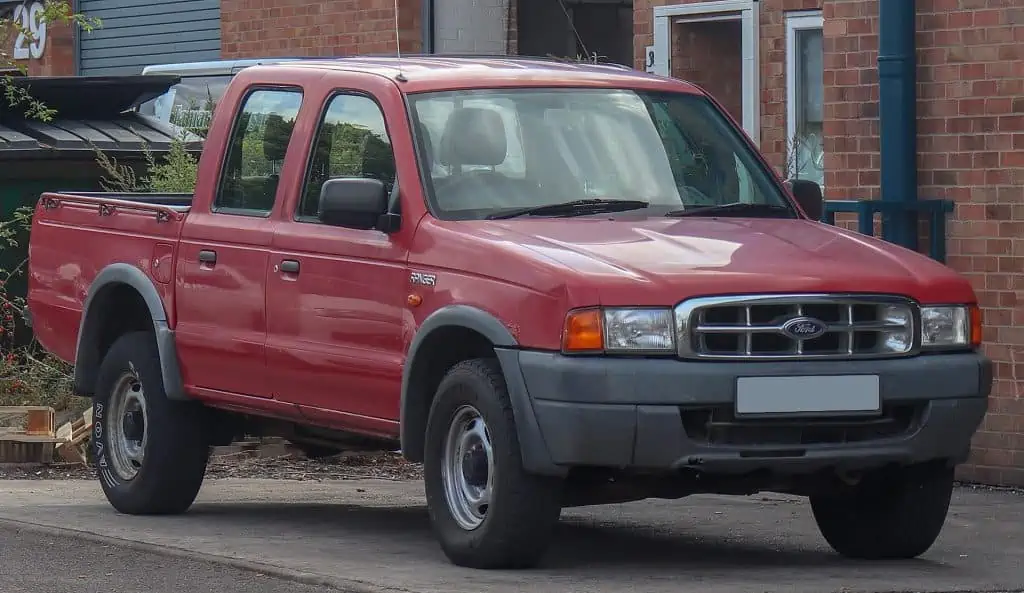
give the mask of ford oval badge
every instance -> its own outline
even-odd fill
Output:
[[[798,317],[787,320],[781,327],[782,332],[787,336],[794,339],[803,340],[808,340],[817,338],[823,335],[828,330],[828,326],[823,322],[817,319],[809,317]]]

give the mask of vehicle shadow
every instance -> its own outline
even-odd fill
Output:
[[[808,543],[807,538],[792,538],[762,534],[757,525],[737,526],[690,526],[688,517],[680,517],[671,527],[671,533],[664,526],[631,524],[624,522],[563,515],[541,570],[562,573],[586,569],[588,573],[640,568],[668,574],[695,570],[721,572],[735,571],[756,572],[760,569],[800,568],[824,568],[841,575],[848,572],[851,578],[884,566],[886,571],[905,569],[910,573],[927,573],[933,576],[955,567],[925,559],[879,563],[847,560],[835,554],[822,542]],[[355,540],[380,554],[418,555],[425,560],[445,562],[431,531],[426,509],[420,506],[385,507],[341,504],[199,503],[185,516],[196,522],[218,524],[220,529],[236,524],[250,530],[271,533],[288,533],[304,537]]]

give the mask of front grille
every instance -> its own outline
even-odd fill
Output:
[[[916,430],[923,410],[923,406],[911,404],[884,405],[881,416],[866,418],[821,418],[742,420],[736,418],[730,406],[691,409],[681,408],[679,413],[688,439],[701,445],[716,446],[787,447],[835,444],[845,444],[889,439],[902,437]]]
[[[819,358],[874,358],[895,357],[913,354],[917,346],[916,332],[918,311],[913,302],[898,297],[853,295],[815,295],[720,296],[683,301],[676,309],[679,355],[688,358],[775,360]]]

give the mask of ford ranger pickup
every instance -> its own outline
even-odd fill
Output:
[[[38,340],[50,353],[74,364],[74,389],[94,402],[93,456],[104,493],[115,510],[132,514],[173,514],[187,511],[201,488],[211,448],[247,435],[281,435],[314,455],[354,449],[393,449],[424,466],[426,500],[434,532],[451,563],[477,568],[528,567],[541,562],[562,508],[705,493],[748,494],[769,490],[804,496],[824,537],[842,556],[873,559],[916,557],[931,547],[945,522],[957,465],[967,460],[973,435],[987,411],[992,365],[980,350],[983,322],[969,281],[934,260],[875,238],[821,223],[822,190],[815,182],[781,179],[718,102],[694,85],[618,67],[515,58],[428,57],[312,59],[246,68],[233,77],[213,114],[194,195],[45,193],[38,202],[31,231],[29,309]]]

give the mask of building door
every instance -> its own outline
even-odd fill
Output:
[[[654,72],[658,74],[688,80],[699,85],[712,94],[741,125],[755,143],[759,142],[760,132],[758,52],[758,4],[753,0],[717,0],[704,2],[654,7]]]
[[[220,58],[221,41],[220,28],[220,0],[160,1],[132,0],[80,0],[77,7],[85,16],[101,18],[102,26],[91,31],[78,33],[79,43],[79,75],[124,75],[139,74],[146,65],[215,60]]]

